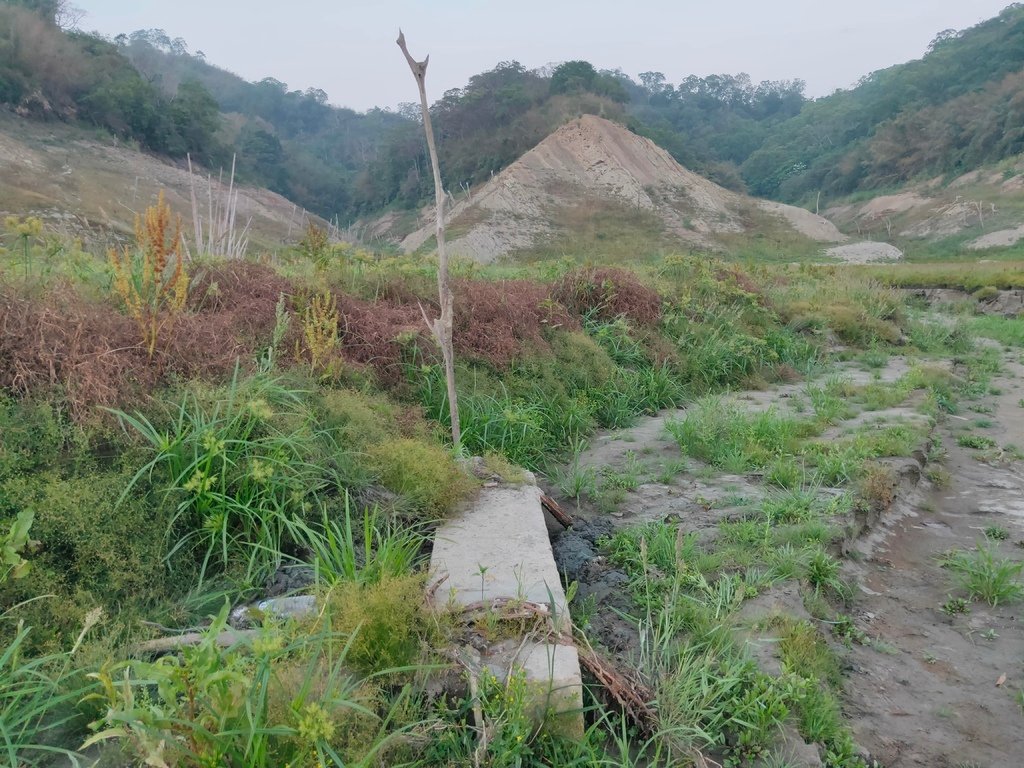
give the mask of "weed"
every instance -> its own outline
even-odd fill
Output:
[[[817,550],[810,555],[807,564],[806,576],[809,583],[814,587],[815,591],[828,593],[844,599],[849,594],[849,589],[839,576],[839,562],[823,551]]]
[[[953,571],[959,586],[966,590],[972,598],[980,598],[993,606],[1021,598],[1024,594],[1024,585],[1019,578],[1024,568],[1024,562],[1017,562],[998,555],[994,546],[979,543],[973,552],[963,551],[954,553],[946,560],[946,566]]]
[[[859,494],[864,499],[876,510],[884,510],[889,508],[895,499],[898,482],[895,472],[890,465],[870,461],[862,470],[862,475],[859,481]]]
[[[305,355],[308,359],[311,372],[315,373],[325,371],[334,356],[339,345],[339,315],[335,296],[327,289],[313,297],[302,311],[302,336]]]
[[[1009,532],[1003,527],[996,525],[990,525],[985,528],[983,532],[986,538],[993,541],[1003,541],[1009,538]]]
[[[718,466],[728,466],[734,471],[766,466],[775,458],[792,453],[799,437],[807,432],[807,425],[789,417],[781,416],[772,408],[760,413],[748,414],[719,397],[709,397],[698,401],[682,420],[668,422],[667,429],[685,453]]]
[[[168,533],[174,543],[166,559],[195,549],[201,558],[200,583],[204,580],[212,563],[218,561],[222,569],[242,563],[246,582],[260,581],[279,565],[292,535],[291,524],[302,517],[310,501],[315,503],[328,486],[329,473],[315,462],[323,460],[321,452],[335,447],[331,435],[313,427],[299,391],[286,387],[280,380],[259,376],[243,381],[237,373],[229,386],[207,403],[195,388],[186,392],[167,426],[158,426],[142,414],[116,414],[124,426],[143,438],[154,456],[128,482],[122,501],[143,481],[155,480],[166,496],[178,500]]]
[[[314,528],[299,521],[297,537],[309,552],[317,581],[330,588],[341,581],[374,583],[384,578],[401,576],[412,571],[423,545],[423,537],[415,528],[399,527],[382,519],[377,510],[364,509],[360,526],[354,524],[349,498],[346,492],[342,520],[332,519],[325,512],[320,527]]]
[[[992,448],[996,446],[996,441],[989,437],[980,435],[968,434],[962,434],[957,436],[957,444],[962,447],[980,450]]]
[[[395,438],[370,447],[367,452],[370,462],[383,486],[409,500],[415,508],[429,518],[438,519],[450,511],[455,504],[469,494],[473,484],[462,471],[448,452],[438,445],[414,438]]]
[[[959,597],[950,597],[943,603],[941,607],[942,612],[951,616],[969,612],[970,608],[967,600]]]
[[[170,330],[185,305],[188,294],[188,276],[185,270],[180,216],[173,224],[170,206],[166,204],[161,190],[156,206],[148,207],[143,216],[137,216],[135,224],[136,248],[125,248],[123,252],[111,248],[109,256],[114,273],[113,287],[138,326],[143,344],[152,359],[161,330]]]
[[[805,483],[806,469],[793,457],[785,456],[776,458],[765,468],[763,477],[766,483],[786,489],[798,489]]]

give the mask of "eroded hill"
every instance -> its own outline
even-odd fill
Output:
[[[803,209],[769,201],[759,201],[728,190],[682,167],[665,149],[615,123],[592,115],[585,115],[566,124],[482,186],[456,202],[449,214],[449,237],[452,252],[484,263],[573,233],[582,218],[606,216],[608,207],[653,223],[665,239],[703,250],[721,250],[729,238],[752,234],[764,228],[782,228],[795,238],[809,242],[832,243],[845,241],[845,236],[830,222]],[[429,246],[433,235],[432,210],[424,210],[420,227],[400,240],[402,249],[410,253]]]

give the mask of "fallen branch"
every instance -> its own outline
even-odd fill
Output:
[[[568,530],[573,524],[573,520],[571,516],[563,510],[557,502],[551,497],[541,494],[541,506],[552,515],[558,523]]]
[[[159,638],[141,643],[135,647],[135,652],[146,655],[160,655],[198,645],[206,639],[206,634],[198,632],[188,632],[188,633],[176,636]],[[214,640],[219,648],[229,648],[247,640],[251,640],[260,635],[260,630],[226,630],[219,633]]]
[[[580,663],[589,671],[629,718],[647,735],[652,735],[658,731],[656,713],[650,704],[654,699],[653,692],[643,684],[626,676],[615,668],[612,663],[597,653],[585,638],[578,636],[576,645]]]

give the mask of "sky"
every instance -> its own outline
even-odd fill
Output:
[[[565,2],[561,0],[294,0],[71,0],[86,13],[79,27],[111,36],[147,28],[163,28],[171,38],[183,37],[192,52],[203,51],[209,62],[253,81],[272,76],[294,89],[322,88],[332,104],[363,110],[418,100],[415,84],[395,41],[399,26],[404,29],[411,53],[418,59],[431,54],[426,84],[431,102],[501,61],[517,60],[530,69],[567,60],[585,59],[600,69],[621,69],[634,78],[643,71],[660,71],[674,84],[690,74],[748,73],[754,81],[801,78],[806,82],[808,96],[821,96],[853,85],[864,74],[922,56],[933,37],[943,29],[962,29],[997,14],[1010,0],[675,0],[653,0]]]

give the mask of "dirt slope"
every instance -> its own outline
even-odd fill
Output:
[[[1012,247],[1024,238],[1024,155],[996,165],[972,171],[950,180],[939,177],[907,186],[897,193],[882,195],[869,200],[835,204],[823,212],[828,218],[846,230],[877,239],[902,243],[954,240],[965,253]]]
[[[777,219],[773,222],[810,240],[831,243],[845,241],[845,236],[830,222],[807,211],[768,201],[757,201],[725,189],[679,165],[663,148],[615,123],[588,114],[565,125],[465,199],[456,202],[449,215],[450,240],[453,253],[488,262],[519,249],[527,248],[566,230],[565,211],[583,205],[612,203],[656,216],[669,236],[696,247],[715,249],[720,245],[719,235],[742,234],[754,228],[756,220]],[[423,226],[400,242],[406,252],[416,251],[433,236],[433,223],[424,220]]]
[[[172,208],[184,217],[186,231],[192,233],[189,179],[186,167],[140,152],[101,133],[91,133],[58,123],[38,123],[0,112],[0,215],[39,215],[50,228],[75,234],[100,235],[130,233],[135,213],[150,204],[162,188]],[[307,221],[306,214],[280,195],[258,187],[240,186],[236,216],[240,228],[251,219],[250,242],[253,246],[270,246],[297,240]],[[207,198],[205,182],[196,189],[203,207]],[[223,187],[214,181],[215,195]]]

